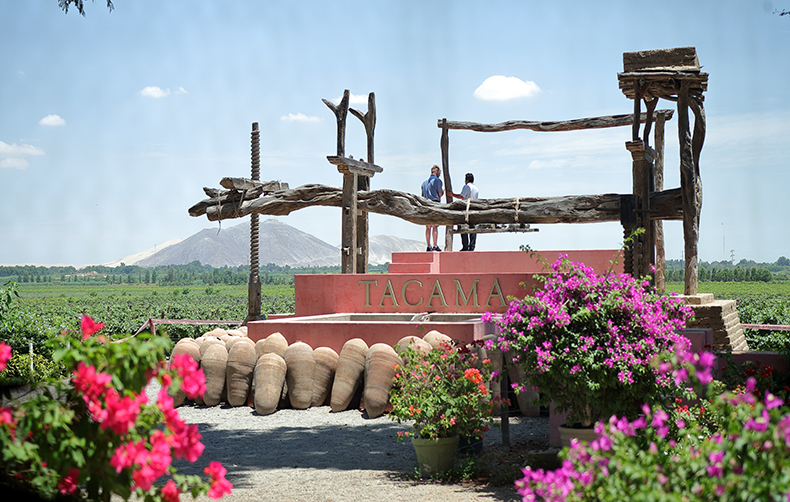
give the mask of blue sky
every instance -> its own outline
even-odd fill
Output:
[[[261,127],[262,179],[286,181],[293,187],[313,182],[341,186],[341,175],[324,158],[335,153],[336,121],[321,99],[338,99],[346,88],[362,100],[351,105],[365,112],[368,92],[377,93],[376,163],[385,169],[372,179],[372,187],[417,192],[431,165],[440,163],[438,119],[492,123],[510,120],[561,120],[631,112],[633,104],[617,88],[623,52],[693,45],[710,78],[706,101],[708,134],[701,158],[703,190],[700,249],[701,260],[748,259],[771,262],[790,254],[788,145],[790,118],[787,84],[790,80],[790,16],[779,17],[773,11],[790,8],[790,0],[686,1],[419,1],[253,2],[116,0],[113,13],[101,1],[86,4],[87,17],[60,11],[55,0],[30,2],[0,0],[0,188],[0,264],[95,264],[109,262],[219,224],[187,215],[187,209],[203,197],[202,186],[217,187],[222,176],[250,176],[249,144],[252,121]],[[482,198],[631,192],[629,128],[563,133],[512,132],[493,134],[453,131],[450,135],[450,163],[455,189],[460,192],[464,172],[473,171]],[[617,248],[623,240],[621,226],[614,224],[540,225],[537,234],[479,236],[479,250],[517,249],[520,243],[536,249]],[[335,245],[340,243],[340,212],[334,208],[309,208],[278,219]],[[372,215],[370,232],[424,240],[424,228],[394,218]],[[676,120],[667,123],[666,188],[679,186]],[[349,114],[346,154],[366,157],[364,126]],[[667,257],[681,259],[684,247],[680,222],[666,223]],[[223,229],[241,221],[223,221]]]

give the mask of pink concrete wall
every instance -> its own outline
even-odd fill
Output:
[[[262,339],[276,332],[281,333],[290,344],[299,341],[306,343],[315,349],[319,347],[329,347],[339,353],[346,341],[355,338],[362,338],[370,346],[376,343],[385,343],[393,347],[404,336],[424,336],[428,331],[437,330],[453,339],[469,343],[495,331],[494,325],[476,321],[446,322],[428,322],[424,323],[412,322],[352,321],[336,321],[318,320],[308,317],[291,319],[279,319],[263,321],[253,321],[248,324],[248,336],[255,341]]]
[[[532,274],[545,272],[544,264],[538,260],[541,256],[550,264],[554,263],[560,254],[567,254],[569,259],[574,262],[580,262],[593,268],[598,274],[602,274],[612,267],[611,261],[618,257],[619,250],[553,250],[539,252],[539,256],[530,256],[528,252],[516,251],[454,252],[444,253],[436,253],[439,264],[439,273],[486,273],[517,272]],[[620,274],[623,270],[622,263],[618,263],[612,270]],[[395,263],[401,253],[393,253],[393,263]],[[416,254],[430,254],[428,253],[412,253]]]
[[[431,261],[431,268],[440,272],[371,274],[303,274],[295,276],[295,313],[298,317],[343,312],[369,313],[376,312],[418,313],[423,312],[504,312],[507,308],[507,296],[522,297],[531,293],[531,287],[540,284],[532,277],[544,270],[543,265],[525,252],[515,251],[490,252],[410,253],[393,253],[393,259],[411,266],[422,260]],[[572,261],[581,261],[601,274],[611,268],[616,272],[622,272],[622,264],[612,266],[610,262],[616,257],[617,250],[591,250],[587,251],[546,251],[541,254],[549,260],[555,260],[558,254],[567,253]],[[527,289],[520,283],[529,284]]]
[[[508,305],[507,296],[523,297],[532,291],[523,287],[520,283],[537,284],[532,274],[518,273],[476,274],[453,273],[449,274],[362,274],[296,275],[295,280],[295,316],[306,316],[344,312],[367,313],[389,312],[394,313],[410,313],[433,312],[464,313],[504,312]]]

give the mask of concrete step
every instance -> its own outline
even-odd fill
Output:
[[[429,273],[435,273],[439,271],[435,270],[435,267],[433,263],[390,263],[388,267],[388,274]]]

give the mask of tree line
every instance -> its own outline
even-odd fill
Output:
[[[0,266],[0,281],[5,282],[11,280],[21,284],[30,283],[128,284],[171,285],[185,286],[192,285],[239,285],[248,283],[250,272],[249,265],[234,267],[214,267],[194,261],[188,264],[178,265],[163,265],[147,268],[122,263],[115,267],[95,265],[79,269],[72,266],[55,266],[49,267],[29,265],[17,266]],[[312,267],[292,267],[288,265],[280,266],[271,263],[259,267],[259,276],[262,284],[293,284],[294,274],[317,274],[340,273],[340,266]],[[388,264],[370,266],[370,272],[386,272]]]

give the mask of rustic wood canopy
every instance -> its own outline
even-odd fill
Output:
[[[224,178],[220,183],[226,190],[204,188],[207,198],[188,209],[191,216],[205,215],[212,221],[260,214],[283,215],[310,206],[342,207],[341,265],[344,273],[366,273],[368,257],[368,212],[398,217],[419,225],[448,225],[445,250],[452,250],[452,234],[533,231],[529,224],[620,221],[627,236],[637,227],[645,230],[626,251],[626,270],[636,276],[647,275],[650,265],[657,264],[657,285],[663,285],[663,231],[660,220],[683,220],[686,257],[685,293],[695,295],[697,287],[697,245],[702,194],[699,170],[699,159],[705,134],[704,93],[707,89],[707,74],[701,71],[694,47],[624,53],[624,72],[617,74],[620,88],[628,99],[634,99],[634,113],[560,121],[532,121],[516,120],[493,124],[439,120],[441,157],[447,195],[445,203],[434,202],[413,194],[389,189],[370,190],[370,178],[384,169],[374,164],[375,96],[370,92],[366,114],[349,107],[350,93],[347,89],[339,103],[323,100],[335,115],[337,122],[337,153],[326,158],[343,176],[343,189],[313,183],[292,189],[280,181],[260,182],[258,178],[257,123],[253,125],[253,178]],[[449,156],[449,130],[497,132],[524,129],[541,132],[551,132],[616,127],[632,125],[632,139],[625,144],[632,157],[633,193],[547,197],[520,197],[499,199],[453,200]],[[663,190],[664,124],[673,117],[673,110],[656,110],[659,98],[677,102],[680,149],[681,188]],[[345,155],[346,118],[349,111],[363,122],[367,137],[367,161]],[[695,115],[693,137],[689,131],[689,106]],[[650,146],[649,135],[655,125],[654,147]],[[257,261],[257,233],[253,253]],[[640,109],[643,100],[646,106],[645,113]]]
[[[685,263],[684,294],[691,295],[697,294],[699,222],[702,202],[702,188],[699,161],[706,130],[703,93],[707,90],[708,73],[702,72],[694,46],[623,53],[624,72],[618,74],[619,87],[627,98],[634,100],[634,117],[640,114],[642,101],[644,101],[649,115],[661,98],[677,103],[680,156],[681,191],[683,203],[683,222]],[[632,141],[626,145],[632,155],[633,165],[634,218],[623,222],[626,233],[632,228],[644,228],[645,232],[637,240],[626,257],[626,264],[633,267],[630,272],[637,276],[649,273],[649,266],[657,262],[655,253],[663,250],[663,244],[656,236],[663,236],[662,225],[651,223],[650,193],[660,189],[659,182],[663,184],[663,144],[660,151],[651,149],[647,139],[652,123],[646,122],[642,140],[640,137],[640,123],[634,120],[632,128]],[[689,130],[689,107],[695,115],[693,137]],[[663,257],[659,255],[659,269],[662,268]]]

